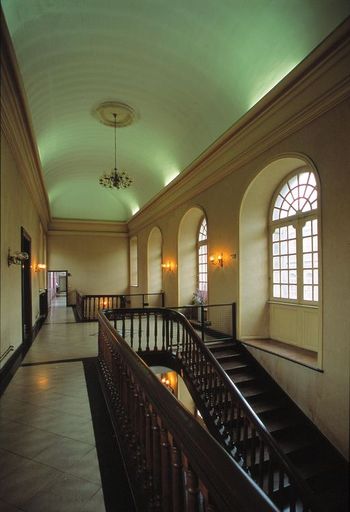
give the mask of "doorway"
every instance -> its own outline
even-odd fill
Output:
[[[21,231],[21,251],[27,253],[29,257],[28,259],[22,261],[21,266],[21,277],[22,299],[22,340],[24,345],[28,347],[32,341],[32,305],[31,282],[31,238],[22,226]]]
[[[54,306],[68,306],[68,270],[48,270],[48,301],[49,307]]]

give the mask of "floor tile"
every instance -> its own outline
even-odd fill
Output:
[[[52,482],[59,477],[62,473],[37,462],[31,461],[28,460],[26,463],[21,465],[14,471],[0,480],[0,498],[7,503],[20,507],[30,499],[38,492],[44,488],[47,484]]]
[[[56,442],[33,458],[37,461],[62,470],[67,470],[77,462],[92,449],[91,445],[86,443],[82,443],[74,440],[59,436],[59,438]]]

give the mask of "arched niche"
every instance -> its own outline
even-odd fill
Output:
[[[193,294],[197,287],[197,241],[198,231],[202,218],[206,215],[202,208],[196,206],[188,210],[184,215],[179,225],[178,238],[178,289],[179,305],[191,304]]]
[[[147,249],[147,258],[148,280],[148,293],[158,293],[162,290],[163,286],[162,281],[162,247],[163,243],[161,230],[157,227],[154,227],[151,231],[148,238]],[[159,304],[154,304],[150,296],[148,301],[150,306],[155,305],[161,305]]]
[[[275,160],[264,167],[248,186],[242,201],[240,210],[239,229],[240,262],[239,267],[239,297],[238,320],[238,336],[242,339],[270,338],[269,297],[269,242],[268,225],[270,205],[276,188],[287,175],[300,168],[307,166],[315,171],[313,164],[307,157],[300,155],[286,155]]]

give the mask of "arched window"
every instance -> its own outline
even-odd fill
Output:
[[[316,178],[314,173],[305,169],[290,177],[279,187],[274,196],[270,220],[271,262],[271,299],[284,302],[301,303],[317,303],[319,299],[319,294],[318,221],[318,188]]]
[[[208,256],[207,239],[207,222],[205,216],[201,221],[198,233],[197,244],[197,257],[198,279],[198,288],[203,294],[207,299],[208,285],[208,275],[207,260]]]

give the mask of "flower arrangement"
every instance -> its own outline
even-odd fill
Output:
[[[196,289],[192,297],[192,304],[197,305],[202,305],[206,304],[207,300],[207,292],[202,290]]]

